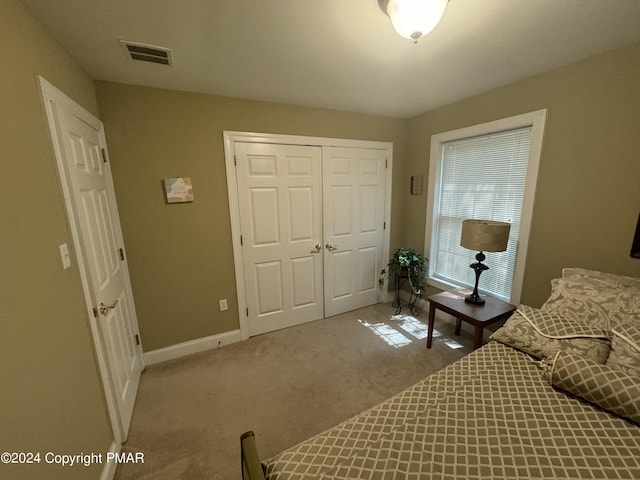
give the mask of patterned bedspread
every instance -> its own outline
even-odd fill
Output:
[[[267,480],[331,479],[610,479],[640,479],[640,427],[590,404],[551,387],[531,357],[503,344],[492,342],[379,405],[264,462]]]

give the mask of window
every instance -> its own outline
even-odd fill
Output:
[[[519,304],[533,204],[546,110],[545,110],[432,136],[425,248],[430,260],[430,283],[445,290],[453,286],[473,286],[476,277],[469,265],[475,261],[475,253],[460,246],[461,222],[466,219],[482,219],[502,221],[512,224],[507,252],[486,253],[488,269],[482,274],[479,287],[482,291]]]

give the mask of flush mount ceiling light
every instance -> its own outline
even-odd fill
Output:
[[[415,44],[422,37],[432,31],[441,19],[444,13],[448,0],[378,0],[379,8],[391,18],[392,25],[400,36],[413,40]]]

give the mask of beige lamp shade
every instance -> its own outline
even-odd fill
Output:
[[[460,245],[465,248],[476,251],[485,252],[498,252],[505,251],[508,243],[510,227],[509,223],[487,220],[464,220],[462,226],[462,231]]]

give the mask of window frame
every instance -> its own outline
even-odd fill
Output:
[[[522,213],[514,269],[513,281],[510,298],[505,299],[516,305],[520,303],[535,197],[538,174],[547,114],[546,108],[532,112],[432,135],[431,140],[429,163],[429,176],[424,250],[429,258],[435,258],[435,252],[431,250],[437,245],[433,238],[437,228],[437,217],[435,213],[439,208],[439,204],[442,167],[443,145],[448,142],[525,127],[531,127],[531,142],[527,166],[526,180],[524,189]],[[433,266],[430,262],[428,283],[439,289],[444,290],[464,286],[432,278]],[[474,261],[473,256],[470,252],[470,262]]]

